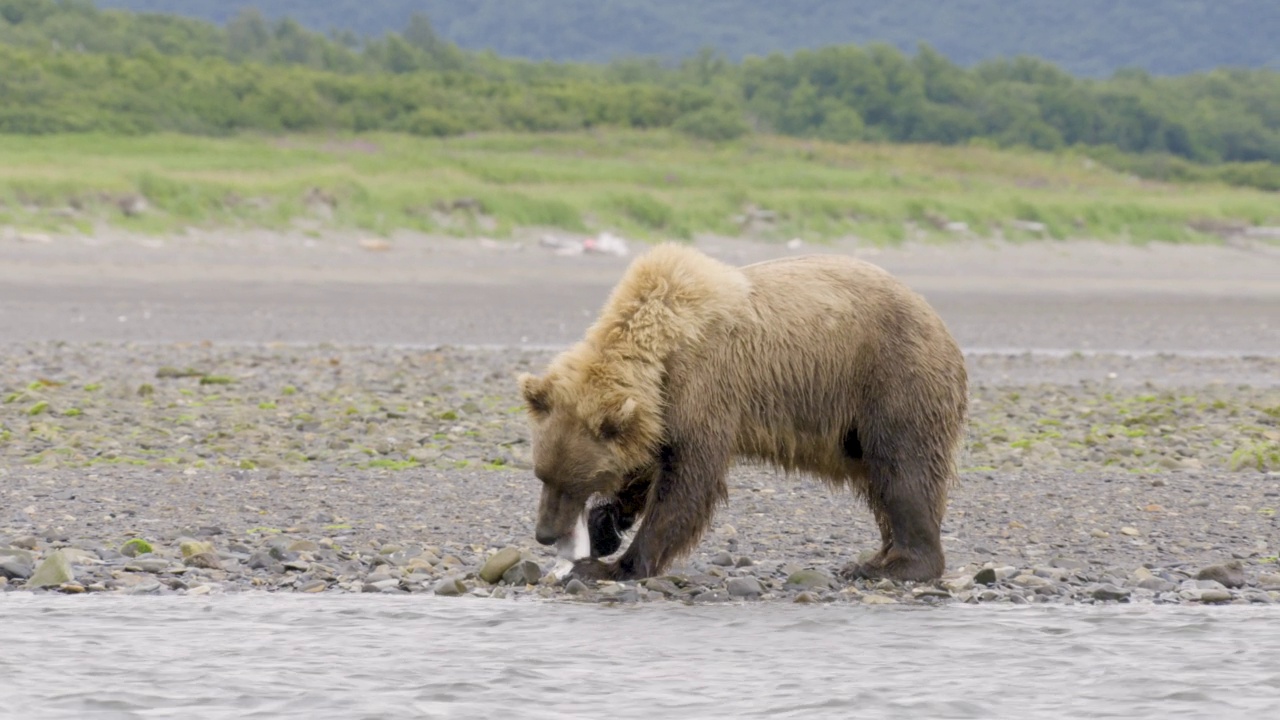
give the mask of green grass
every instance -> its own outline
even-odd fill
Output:
[[[752,206],[776,212],[776,221],[749,231],[764,238],[820,240],[852,235],[880,243],[897,243],[910,236],[948,237],[939,220],[966,223],[974,234],[1016,239],[1086,237],[1138,242],[1211,240],[1188,225],[1205,219],[1280,225],[1280,206],[1274,194],[1219,185],[1158,183],[1138,180],[1071,152],[1051,154],[976,146],[844,145],[758,135],[725,144],[702,143],[669,131],[604,131],[555,134],[483,134],[445,140],[394,135],[204,138],[172,135],[117,137],[96,135],[0,136],[0,224],[28,230],[88,228],[101,221],[142,232],[161,233],[188,226],[284,227],[306,217],[316,225],[359,228],[377,233],[406,229],[461,235],[509,236],[516,228],[545,227],[576,231],[608,230],[643,239],[687,238],[699,233],[740,235],[744,208]],[[128,217],[116,201],[140,193],[151,209]],[[322,207],[306,198],[313,187],[334,204]],[[1044,234],[1015,227],[1014,221],[1043,223]]]

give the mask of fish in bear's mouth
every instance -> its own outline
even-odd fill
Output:
[[[575,562],[590,555],[590,538],[587,526],[587,510],[583,509],[571,533],[557,540],[556,544],[557,558],[550,572],[553,577],[558,580],[563,579],[572,569]]]

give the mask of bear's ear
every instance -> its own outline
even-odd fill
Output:
[[[536,416],[544,416],[550,413],[550,400],[549,385],[545,379],[524,372],[517,378],[523,398],[530,413]]]
[[[601,439],[607,442],[612,442],[617,440],[626,433],[634,418],[637,403],[633,398],[629,398],[617,408],[606,412],[597,431]]]

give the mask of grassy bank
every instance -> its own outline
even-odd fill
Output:
[[[557,134],[500,134],[438,139],[393,135],[204,138],[169,135],[137,137],[70,135],[39,137],[0,136],[0,226],[39,231],[90,230],[100,222],[156,234],[189,226],[350,227],[383,234],[401,228],[446,234],[508,236],[518,228],[543,227],[579,232],[609,230],[638,238],[690,237],[699,233],[819,240],[851,235],[886,244],[917,236],[1087,237],[1145,242],[1213,240],[1213,230],[1234,225],[1280,225],[1280,204],[1275,193],[1205,184],[1165,184],[1137,180],[1077,155],[1009,151],[981,147],[839,144],[759,136],[725,144],[704,143],[667,131],[613,131]]]

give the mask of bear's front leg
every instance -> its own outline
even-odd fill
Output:
[[[609,563],[596,560],[584,560],[576,563],[571,574],[584,580],[632,580],[655,576],[665,571],[675,559],[692,551],[711,522],[717,505],[728,498],[725,477],[730,459],[728,442],[708,442],[704,434],[700,447],[687,449],[674,445],[662,448],[660,469],[647,496],[643,523],[628,548],[617,561]]]
[[[585,558],[574,563],[572,568],[563,579],[566,584],[569,580],[576,579],[587,582],[607,580],[616,581],[622,579],[619,575],[619,567],[617,562],[608,562],[593,558]]]
[[[590,541],[590,554],[592,558],[606,557],[615,553],[621,546],[624,533],[631,528],[643,513],[656,468],[649,468],[640,471],[631,476],[616,496],[601,504],[591,507],[588,513],[587,525]]]

